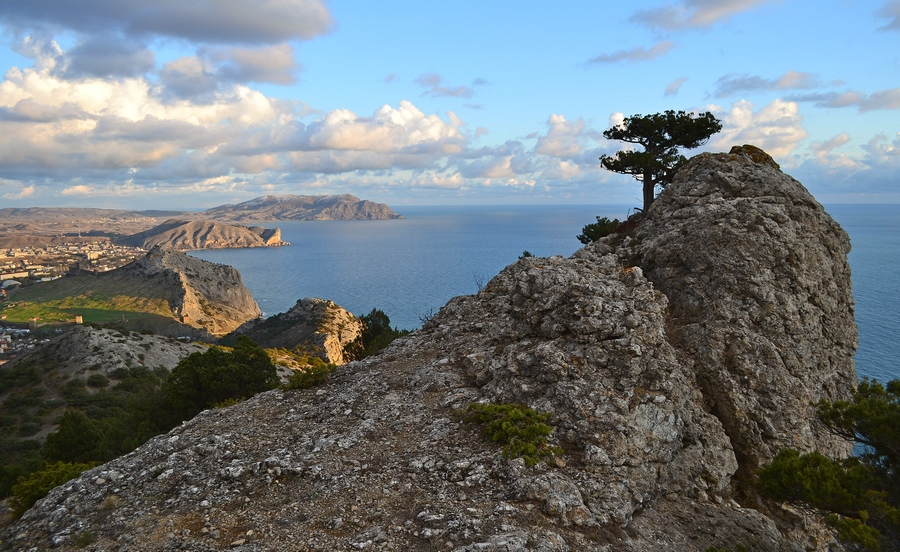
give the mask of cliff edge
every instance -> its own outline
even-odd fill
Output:
[[[741,491],[746,471],[783,445],[841,454],[849,447],[818,430],[807,401],[848,395],[855,382],[852,356],[855,343],[846,236],[801,186],[749,150],[696,158],[656,202],[632,236],[617,235],[583,248],[570,258],[524,258],[504,269],[476,295],[454,298],[420,330],[396,341],[381,355],[338,368],[327,385],[309,390],[267,392],[231,408],[206,411],[169,433],[52,491],[3,535],[5,549],[54,546],[71,551],[76,534],[89,531],[96,550],[385,550],[698,551],[712,546],[764,551],[825,550],[829,536],[799,517],[777,519],[755,509]],[[553,460],[528,467],[522,458],[509,458],[474,425],[462,422],[459,413],[475,403],[520,403],[553,415],[551,442],[565,451]]]

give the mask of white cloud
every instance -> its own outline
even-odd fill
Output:
[[[582,142],[585,130],[585,122],[581,119],[571,122],[561,115],[554,114],[549,117],[547,124],[549,128],[548,133],[539,138],[534,150],[540,154],[558,158],[571,158],[579,155],[582,151]]]
[[[665,41],[656,44],[648,49],[644,47],[638,47],[627,50],[619,50],[609,54],[601,54],[589,60],[588,63],[597,64],[612,64],[622,62],[631,62],[648,61],[666,54],[674,47],[674,43],[670,41]]]
[[[803,121],[796,103],[777,99],[755,112],[753,103],[743,100],[734,103],[728,112],[716,106],[712,106],[708,108],[722,120],[723,128],[721,132],[713,136],[710,142],[710,148],[727,151],[734,145],[750,144],[761,148],[776,158],[784,158],[803,140],[809,135],[803,126]]]
[[[724,97],[745,92],[754,92],[758,91],[810,89],[819,86],[818,78],[815,74],[791,70],[775,79],[765,79],[759,76],[741,75],[726,75],[717,80],[714,97]]]
[[[689,78],[684,77],[676,79],[667,85],[665,89],[664,95],[665,97],[677,95],[680,90],[682,86]]]
[[[32,183],[31,185],[27,186],[18,185],[19,190],[16,192],[10,192],[3,194],[3,198],[11,200],[19,200],[29,198],[35,196],[35,187]]]
[[[895,88],[876,91],[869,95],[856,91],[808,94],[792,96],[786,99],[798,102],[811,102],[818,107],[832,108],[857,107],[860,112],[875,110],[887,110],[900,109],[900,88]]]
[[[652,28],[672,31],[699,28],[705,28],[729,20],[732,16],[755,8],[773,0],[682,0],[666,7],[638,11],[631,17],[632,21]]]

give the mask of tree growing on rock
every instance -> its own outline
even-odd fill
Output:
[[[604,155],[600,157],[602,165],[610,171],[632,175],[643,184],[643,211],[647,210],[655,199],[656,186],[663,188],[672,181],[677,170],[686,162],[686,158],[678,153],[679,148],[692,149],[705,144],[711,136],[722,129],[721,122],[710,112],[695,114],[679,111],[668,110],[663,113],[644,116],[638,114],[624,119],[622,123],[602,132],[606,138],[643,146],[644,151],[622,150],[612,156]]]

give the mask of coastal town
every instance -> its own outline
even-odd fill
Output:
[[[37,282],[52,280],[74,272],[103,273],[124,265],[146,254],[145,249],[114,244],[107,239],[83,243],[68,243],[38,247],[23,247],[0,250],[0,288],[5,292],[14,287],[30,285]],[[6,294],[0,292],[0,299]]]

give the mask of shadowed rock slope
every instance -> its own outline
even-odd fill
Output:
[[[239,271],[229,266],[200,260],[169,248],[156,247],[150,250],[144,258],[111,272],[107,278],[139,290],[154,290],[165,297],[172,316],[180,320],[184,325],[207,330],[210,334],[220,336],[229,333],[245,322],[263,316],[258,305],[243,283]]]
[[[263,247],[290,245],[282,241],[280,229],[269,229],[258,226],[251,227],[207,221],[192,221],[177,219],[169,219],[161,224],[143,232],[131,235],[119,241],[126,245],[148,249],[159,246],[182,250]]]
[[[390,550],[697,551],[712,546],[767,551],[824,550],[827,539],[799,516],[779,522],[735,501],[742,465],[767,459],[777,444],[842,453],[846,446],[818,433],[806,400],[847,395],[855,382],[851,357],[855,341],[845,236],[798,183],[742,151],[697,159],[652,207],[635,237],[616,236],[583,248],[572,257],[524,258],[506,268],[477,294],[453,299],[419,331],[398,340],[381,355],[338,368],[325,386],[303,391],[272,391],[230,408],[207,411],[164,436],[51,492],[3,536],[5,549],[56,546],[71,551],[74,536],[87,531],[95,537],[93,550]],[[508,459],[472,425],[460,422],[457,413],[473,402],[520,403],[553,414],[551,441],[566,451],[554,461],[527,468],[523,459]]]

